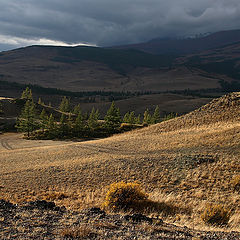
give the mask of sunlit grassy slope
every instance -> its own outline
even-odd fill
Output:
[[[22,140],[9,141],[12,150],[0,147],[0,190],[1,197],[17,201],[39,197],[47,199],[54,199],[60,204],[75,208],[81,208],[91,205],[100,205],[106,191],[106,186],[113,182],[120,181],[131,181],[138,180],[143,186],[153,200],[171,202],[191,209],[190,213],[182,213],[177,216],[173,216],[168,220],[180,224],[202,226],[199,216],[202,210],[207,203],[215,202],[224,204],[233,209],[229,227],[239,231],[240,215],[240,194],[234,191],[232,182],[233,178],[240,174],[240,93],[233,93],[215,100],[195,111],[184,116],[143,129],[99,140],[84,142],[38,142]],[[57,197],[56,193],[64,193],[66,197]],[[3,144],[6,136],[2,135],[0,138]]]

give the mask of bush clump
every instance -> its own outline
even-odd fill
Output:
[[[142,191],[139,184],[135,182],[130,183],[126,183],[122,181],[120,182],[114,183],[110,185],[109,190],[106,195],[105,199],[104,206],[116,211],[117,210],[127,210],[133,208],[137,205],[142,201],[147,199],[147,194]]]
[[[238,192],[240,192],[240,175],[239,175],[235,177],[232,182],[234,190]]]
[[[214,225],[227,225],[229,221],[230,217],[230,210],[224,207],[223,205],[219,204],[211,204],[207,205],[204,211],[201,216],[202,220],[207,224]]]

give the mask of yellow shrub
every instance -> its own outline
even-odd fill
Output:
[[[240,192],[240,175],[239,175],[235,177],[232,182],[234,190]]]
[[[134,208],[134,205],[139,203],[139,201],[146,200],[148,195],[144,193],[141,189],[139,184],[135,182],[132,183],[118,182],[110,185],[109,190],[105,198],[104,206],[107,207],[111,208],[113,210],[125,210],[129,209]]]
[[[207,205],[204,211],[201,216],[202,219],[205,223],[213,225],[225,225],[228,223],[230,216],[230,210],[226,209],[223,205],[219,204],[211,204]]]

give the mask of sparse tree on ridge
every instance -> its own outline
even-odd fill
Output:
[[[17,120],[16,128],[21,132],[26,132],[28,138],[30,137],[30,133],[38,127],[38,125],[36,121],[36,113],[34,104],[32,100],[27,100],[18,119]]]
[[[41,98],[39,96],[38,103],[40,105],[42,105],[43,104]]]
[[[51,114],[48,119],[47,127],[49,136],[47,136],[51,138],[56,137],[57,128],[55,120],[52,114]]]
[[[78,114],[76,119],[73,125],[73,130],[75,134],[79,137],[81,136],[84,130],[84,124],[83,117],[81,113],[81,110]]]
[[[25,87],[27,88],[22,92],[21,99],[32,100],[33,99],[32,96],[32,91],[29,87]]]
[[[73,114],[74,114],[78,115],[79,113],[80,111],[81,113],[81,109],[80,104],[79,104],[75,106],[73,110]]]
[[[131,124],[135,124],[136,122],[135,112],[133,111],[132,111],[129,116],[129,123]]]
[[[152,119],[151,114],[150,114],[148,109],[146,109],[146,111],[144,113],[143,120],[143,124],[151,124],[152,120],[151,122]]]
[[[41,112],[39,117],[40,119],[40,123],[41,121],[40,126],[43,130],[44,129],[47,127],[48,121],[48,117],[44,108],[43,108],[42,112]]]
[[[124,115],[123,120],[124,123],[129,123],[129,119],[130,113],[128,112]]]
[[[94,107],[93,107],[88,119],[88,127],[91,128],[89,129],[93,131],[94,130],[99,126],[98,119],[99,121],[99,112],[97,109],[96,111]]]
[[[152,123],[155,124],[160,122],[161,121],[160,117],[160,113],[159,106],[156,106],[154,113],[152,117]]]
[[[116,107],[114,102],[113,101],[104,119],[105,120],[105,124],[106,128],[110,131],[113,131],[120,126],[121,121],[121,117],[119,108]]]
[[[61,112],[69,112],[70,108],[70,100],[65,96],[64,96],[60,104],[59,109]]]
[[[141,124],[141,115],[139,114],[136,118],[136,124]]]
[[[66,115],[64,114],[62,114],[60,120],[60,122],[58,126],[58,134],[63,137],[64,136],[66,135],[67,131],[67,124]]]

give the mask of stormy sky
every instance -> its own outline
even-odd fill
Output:
[[[85,44],[101,46],[108,46],[141,42],[156,38],[160,38],[191,35],[200,33],[213,32],[223,30],[240,29],[240,0],[0,0],[0,51],[35,44],[60,45],[70,45]]]

